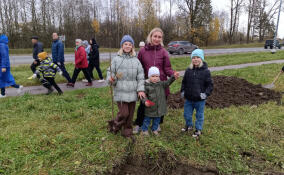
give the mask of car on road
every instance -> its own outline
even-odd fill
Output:
[[[188,41],[172,41],[168,44],[168,48],[167,48],[169,53],[171,54],[176,53],[180,55],[186,53],[190,53],[194,50],[198,48],[199,47],[193,44]]]
[[[268,48],[273,49],[274,40],[266,40],[264,47],[266,50]],[[276,40],[276,44],[275,47],[281,49],[281,46],[278,40]]]

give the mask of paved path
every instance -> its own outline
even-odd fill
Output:
[[[237,53],[256,52],[270,52],[270,50],[269,49],[259,48],[234,48],[230,49],[204,49],[205,55],[215,55],[228,54]],[[11,65],[14,66],[24,64],[31,64],[33,60],[31,55],[11,55],[10,58]],[[100,56],[101,61],[104,61],[109,60],[110,56],[110,53],[101,53]],[[65,61],[68,62],[74,62],[74,54],[65,54]],[[189,56],[190,54],[179,55],[171,54],[170,56],[171,58],[175,58]],[[111,57],[113,57],[118,53],[113,52],[111,53]]]
[[[273,63],[279,64],[284,63],[284,60],[272,60],[274,61],[269,61],[253,63],[249,63],[236,65],[232,65],[216,67],[211,67],[208,69],[212,72],[216,71],[220,71],[230,69],[237,69],[249,67],[262,65],[269,64],[275,64]],[[31,86],[29,87],[24,87],[24,89],[22,93],[21,94],[17,94],[17,90],[14,88],[8,88],[6,91],[6,95],[9,96],[16,96],[21,95],[25,93],[32,94],[43,94],[47,92],[47,91],[44,87],[40,86]],[[107,85],[107,83],[106,82],[100,83],[97,81],[93,81],[93,86],[91,87],[87,87],[82,81],[78,81],[75,85],[75,87],[74,88],[66,87],[66,85],[65,83],[61,84],[59,84],[60,87],[64,92],[67,91],[78,89],[93,88],[97,88],[106,87]],[[184,75],[184,71],[180,71],[180,75],[182,76]]]

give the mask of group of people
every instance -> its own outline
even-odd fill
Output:
[[[113,86],[114,92],[113,96],[114,100],[117,104],[118,110],[117,116],[113,119],[108,121],[109,131],[115,134],[121,131],[122,136],[129,138],[134,134],[141,132],[142,135],[149,136],[149,126],[152,120],[151,130],[154,135],[158,135],[161,130],[161,125],[167,112],[167,96],[170,94],[169,87],[175,80],[179,78],[179,73],[172,69],[168,53],[163,46],[163,42],[164,32],[159,28],[154,28],[149,34],[147,38],[146,45],[139,43],[140,49],[137,58],[135,53],[134,42],[131,36],[125,35],[122,39],[120,44],[121,48],[117,56],[112,59],[111,64],[107,71],[107,80],[110,85]],[[211,77],[210,72],[204,59],[204,52],[200,49],[196,49],[191,55],[192,62],[186,71],[182,83],[181,91],[186,101],[184,109],[185,127],[182,128],[182,131],[193,131],[194,125],[192,121],[192,117],[194,109],[196,110],[196,115],[195,130],[192,136],[199,137],[203,128],[204,114],[204,110],[206,98],[210,95],[213,89],[213,83]],[[137,113],[137,117],[134,123],[134,128],[132,125],[136,102],[140,98],[140,104]]]
[[[67,87],[74,87],[76,80],[78,76],[81,71],[83,72],[86,79],[82,81],[87,82],[86,86],[92,86],[92,82],[94,79],[93,71],[95,67],[100,78],[99,83],[104,81],[100,67],[99,54],[99,46],[94,38],[90,39],[90,45],[87,40],[83,41],[80,39],[76,39],[75,56],[75,66],[72,78],[71,78],[65,67],[64,51],[64,47],[63,43],[59,39],[58,33],[53,33],[52,36],[53,40],[52,47],[52,58],[49,58],[47,53],[44,50],[42,43],[37,40],[40,39],[36,36],[32,36],[33,50],[33,58],[34,60],[30,67],[33,73],[33,75],[27,79],[38,78],[43,86],[48,89],[47,95],[53,92],[53,87],[57,90],[59,94],[63,93],[59,86],[58,86],[54,80],[57,71],[58,72],[67,79]]]
[[[152,120],[151,130],[154,135],[158,135],[161,130],[161,126],[164,121],[164,117],[167,113],[167,96],[170,94],[169,87],[175,80],[179,78],[179,72],[172,69],[168,53],[164,47],[163,43],[164,33],[160,28],[154,28],[149,34],[145,43],[140,41],[140,49],[138,54],[135,53],[134,40],[130,35],[124,35],[120,43],[121,47],[117,55],[111,60],[111,64],[107,71],[107,81],[113,88],[113,98],[117,105],[118,109],[118,113],[114,119],[108,121],[109,131],[115,134],[121,131],[122,136],[129,138],[134,134],[140,133],[146,136],[149,136],[149,126]],[[36,36],[31,39],[34,44],[34,61],[30,68],[34,74],[32,78],[44,76],[41,80],[42,84],[49,90],[48,93],[53,92],[52,85],[56,88],[60,95],[62,92],[55,82],[54,77],[57,71],[68,80],[67,86],[74,87],[79,72],[83,71],[87,82],[86,86],[91,86],[94,78],[92,72],[95,66],[102,81],[103,79],[99,65],[99,54],[98,49],[99,47],[94,39],[90,40],[90,47],[87,41],[76,39],[75,60],[75,67],[72,80],[65,68],[64,61],[64,48],[62,42],[58,40],[58,36],[55,32],[53,35],[52,54],[52,58],[48,57],[47,53],[43,51],[43,47]],[[185,72],[182,82],[181,89],[181,97],[185,98],[184,113],[185,125],[182,129],[183,132],[192,132],[192,137],[198,137],[202,134],[204,119],[204,110],[207,97],[213,92],[213,84],[208,66],[205,60],[203,50],[197,49],[191,53],[191,63]],[[20,90],[24,87],[16,84],[13,77],[10,72],[8,41],[7,35],[0,35],[0,65],[1,69],[0,76],[0,80],[1,96],[5,96],[5,87],[12,86]],[[136,118],[133,125],[133,119],[137,100],[140,100]],[[192,118],[194,110],[196,110],[196,120],[194,125]],[[284,65],[282,70],[284,73]]]

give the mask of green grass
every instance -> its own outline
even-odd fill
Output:
[[[257,53],[246,53],[226,55],[212,56],[207,56],[205,59],[209,66],[210,67],[218,66],[233,65],[247,63],[266,61],[284,59],[284,51],[280,51],[276,53],[278,54],[272,54],[267,52]],[[27,80],[28,77],[32,75],[32,74],[28,65],[19,65],[21,66],[13,67],[12,66],[11,71],[17,83],[26,86],[30,86],[39,85],[39,82],[36,80]],[[187,68],[191,61],[189,57],[184,57],[180,58],[171,58],[171,62],[172,66],[173,69],[179,71],[184,70]],[[101,62],[101,69],[103,73],[103,76],[106,77],[106,71],[109,65],[109,62]],[[69,72],[70,76],[72,76],[74,68],[74,64],[66,64],[67,71]],[[57,75],[56,80],[57,82],[61,83],[67,81],[62,77]],[[98,75],[94,69],[94,73],[95,79],[98,79]],[[83,74],[80,74],[78,78],[78,80],[84,79],[83,78]]]
[[[33,80],[26,79],[32,75],[32,73],[29,66],[27,65],[20,65],[22,66],[13,67],[12,66],[11,71],[15,79],[17,84],[20,84],[26,86],[32,86],[39,85],[40,83],[37,79]],[[104,77],[106,77],[106,71],[109,65],[109,62],[102,62],[101,65],[101,69]],[[72,75],[74,70],[74,65],[72,64],[66,64],[66,69],[69,73],[72,79]],[[56,82],[61,83],[66,82],[66,79],[58,74],[56,76]],[[77,79],[77,81],[82,80],[84,77],[83,73],[80,73]],[[99,79],[97,72],[94,69],[94,77],[95,79]]]
[[[208,64],[209,67],[213,67],[230,65],[234,65],[248,63],[260,62],[264,61],[279,60],[284,59],[284,51],[279,51],[275,54],[271,54],[270,52],[249,53],[239,53],[223,55],[211,56],[205,56],[205,60]],[[192,60],[188,57],[184,57],[182,58],[177,58],[171,59],[171,63],[173,67],[173,69],[178,70],[185,70],[188,66]]]
[[[138,135],[135,145],[129,150],[130,141],[118,135],[108,133],[106,127],[106,121],[111,119],[111,103],[108,88],[88,89],[65,92],[62,96],[53,95],[49,96],[43,95],[32,96],[26,95],[19,97],[9,97],[1,100],[0,111],[0,174],[108,174],[112,167],[118,165],[129,154],[140,160],[157,160],[162,152],[168,154],[163,161],[170,164],[177,160],[183,163],[201,167],[208,166],[217,168],[221,174],[261,174],[261,172],[284,172],[284,106],[273,103],[264,104],[252,109],[250,106],[234,107],[223,109],[212,109],[206,108],[205,113],[204,133],[199,142],[188,135],[180,133],[180,128],[184,126],[183,110],[170,110],[162,127],[163,132],[160,137],[154,137],[144,138]],[[275,64],[237,70],[217,72],[216,74],[243,77],[256,84],[268,82],[277,72],[280,65]],[[180,89],[181,78],[170,87],[173,92]],[[279,91],[284,91],[284,77],[281,77],[277,85]],[[243,156],[244,151],[252,156]]]
[[[28,49],[9,49],[10,54],[13,55],[17,55],[28,54],[32,55],[32,50],[34,49],[30,48],[26,48]],[[106,52],[116,52],[120,49],[114,48],[100,48],[100,51],[101,53]],[[65,48],[64,52],[66,53],[64,54],[70,54],[74,53],[74,48]],[[49,53],[51,53],[51,48],[44,48],[45,51]]]
[[[228,48],[241,48],[258,47],[264,47],[264,43],[260,43],[256,42],[257,43],[241,44],[223,45],[215,45],[204,47],[200,47],[203,49],[211,49]],[[10,54],[16,55],[23,54],[32,54],[32,48],[27,48],[25,49],[10,49]],[[100,51],[101,53],[106,52],[116,52],[120,49],[118,48],[100,48]],[[74,53],[74,48],[65,48],[65,54],[67,54]],[[49,53],[51,53],[51,49],[49,48],[45,48],[45,52],[46,51]],[[138,48],[135,49],[138,50]]]
[[[230,44],[224,45],[215,45],[204,47],[200,47],[203,49],[217,49],[221,48],[219,49],[224,48],[247,48],[260,47],[264,47],[264,42],[254,42],[256,43],[242,44],[234,44],[228,45]]]

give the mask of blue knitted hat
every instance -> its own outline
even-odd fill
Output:
[[[204,53],[202,49],[195,49],[191,54],[191,59],[196,56],[200,58],[204,61]]]
[[[132,43],[133,47],[134,46],[134,42],[133,38],[129,35],[124,35],[120,43],[121,48],[122,47],[123,43],[128,42]]]

